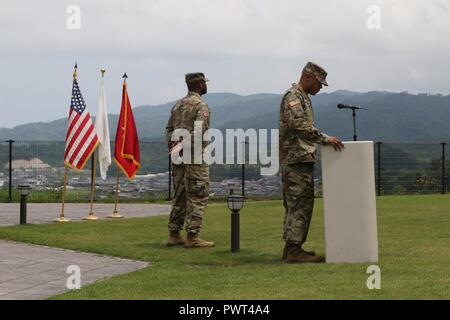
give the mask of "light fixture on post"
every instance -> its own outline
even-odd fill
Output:
[[[28,184],[22,184],[18,186],[18,188],[20,196],[20,224],[26,224],[27,216],[27,197],[29,194],[31,190],[31,186]]]
[[[233,189],[230,189],[230,193],[227,199],[228,208],[231,210],[231,252],[234,253],[239,252],[240,248],[240,211],[243,207],[245,199],[243,196],[234,194]]]

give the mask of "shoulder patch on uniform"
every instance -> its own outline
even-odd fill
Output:
[[[293,107],[299,104],[300,104],[300,100],[298,99],[294,99],[296,100],[293,100],[288,103],[290,107]]]

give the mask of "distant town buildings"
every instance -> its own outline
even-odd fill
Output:
[[[14,186],[25,183],[30,184],[34,190],[61,190],[63,185],[64,171],[64,167],[52,167],[36,157],[30,160],[25,160],[21,159],[12,161],[12,182]],[[120,173],[119,188],[119,196],[129,198],[167,199],[169,187],[169,172],[161,172],[136,175],[133,180],[129,180]],[[244,181],[245,185],[245,196],[259,196],[264,197],[280,194],[280,175],[273,176],[264,176],[259,179],[247,179]],[[236,193],[240,193],[242,188],[242,182],[241,177],[230,178],[217,180],[214,179],[214,172],[210,174],[210,198],[219,197],[219,198],[226,197],[229,193],[229,191],[232,187]],[[91,172],[89,168],[80,172],[68,169],[67,188],[70,192],[79,192],[87,194],[90,192],[91,183]],[[116,176],[110,173],[107,179],[103,180],[99,177],[96,178],[96,197],[101,198],[111,197],[115,194],[116,186]],[[4,172],[0,173],[0,187],[8,183],[8,173],[9,165],[5,165]]]
[[[29,169],[45,169],[50,168],[50,165],[49,165],[45,163],[41,160],[37,158],[33,158],[29,160],[21,160],[23,159],[18,160],[14,160],[11,162],[11,166],[13,170],[17,170],[22,169],[26,170]],[[5,164],[5,169],[9,170],[9,163]]]

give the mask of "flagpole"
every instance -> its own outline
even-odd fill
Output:
[[[123,218],[123,215],[120,215],[118,212],[117,207],[118,203],[119,185],[119,166],[117,162],[116,163],[116,186],[115,205],[115,207],[112,215],[108,216],[110,218]],[[124,79],[123,85],[126,86],[126,81],[128,77],[126,73],[125,72],[122,78]]]
[[[118,212],[117,208],[118,202],[119,184],[119,168],[120,167],[116,166],[116,186],[115,201],[115,205],[114,209],[113,214],[109,215],[108,218],[123,218],[123,215],[120,215]]]
[[[67,175],[67,166],[64,162],[64,179],[62,197],[62,208],[61,212],[60,217],[53,220],[55,222],[65,223],[70,221],[70,219],[65,218],[64,212],[65,200],[66,195]],[[75,81],[76,80],[78,75],[77,72],[77,63],[76,61],[74,68],[73,77],[73,81]]]
[[[60,217],[53,220],[54,222],[58,222],[63,223],[70,222],[70,219],[65,218],[64,212],[65,200],[66,193],[67,177],[67,167],[64,163],[64,180],[62,196],[62,208],[61,212]]]
[[[95,150],[92,157],[92,166],[91,185],[91,190],[90,209],[89,214],[87,217],[83,218],[83,220],[87,220],[94,221],[100,219],[94,214],[93,209],[93,205],[95,190],[95,186],[96,166],[96,156],[98,152],[98,149],[97,152]]]
[[[95,193],[95,188],[96,168],[96,160],[98,156],[98,148],[95,153],[95,150],[92,157],[91,178],[91,191],[90,208],[89,215],[86,217],[82,219],[85,220],[89,220],[94,221],[100,219],[94,214],[93,209],[93,205]],[[104,77],[105,69],[101,69],[102,78]]]
[[[116,186],[115,203],[115,207],[113,213],[107,218],[123,218],[123,215],[120,215],[118,212],[117,208],[118,202],[119,184],[119,167],[116,163]],[[125,72],[122,78],[124,79],[124,84],[126,84],[126,80],[128,77]]]

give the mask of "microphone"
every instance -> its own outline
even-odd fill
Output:
[[[351,110],[358,109],[363,109],[363,108],[347,104],[339,104],[338,103],[337,108],[342,109],[353,109]]]

